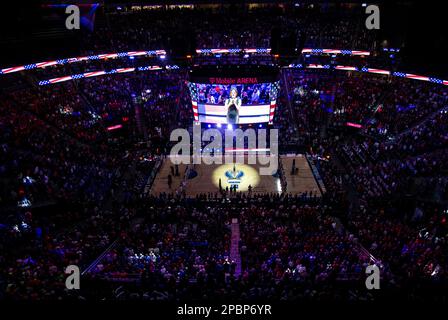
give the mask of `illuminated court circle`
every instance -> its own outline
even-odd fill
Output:
[[[227,186],[229,189],[234,186],[237,186],[237,191],[248,191],[249,185],[254,188],[258,185],[260,181],[260,177],[258,171],[254,168],[248,165],[244,164],[223,164],[214,170],[212,176],[212,180],[214,185],[219,189],[219,181],[221,178],[221,187],[225,190]]]

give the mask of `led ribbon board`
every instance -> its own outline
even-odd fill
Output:
[[[151,50],[149,51],[133,51],[117,53],[110,53],[94,55],[84,56],[54,60],[35,63],[25,65],[6,68],[0,70],[0,74],[7,74],[21,71],[26,70],[38,69],[47,67],[51,66],[69,64],[83,61],[102,60],[123,57],[148,56],[159,56],[166,55],[166,50]]]

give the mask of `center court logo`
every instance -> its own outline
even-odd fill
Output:
[[[228,188],[230,191],[233,188],[239,191],[245,192],[258,186],[260,182],[260,176],[258,170],[254,166],[243,164],[234,164],[223,164],[218,166],[213,170],[212,175],[212,181],[214,185],[218,188],[225,190]]]
[[[241,179],[244,175],[244,173],[242,170],[238,170],[237,172],[235,165],[234,164],[232,172],[231,170],[226,171],[225,174],[228,179],[228,182],[231,183],[239,183]]]
[[[173,164],[222,164],[224,159],[224,163],[229,164],[245,164],[246,157],[248,164],[259,164],[259,175],[272,175],[276,173],[278,168],[278,129],[260,129],[256,131],[251,128],[244,130],[238,129],[232,130],[230,126],[225,132],[224,138],[220,130],[216,129],[209,129],[202,131],[200,124],[193,124],[193,141],[191,141],[190,133],[185,129],[177,129],[173,130],[170,136],[170,141],[177,142],[172,148],[170,152],[170,159]],[[231,178],[241,178],[242,176],[238,177],[239,172],[228,172]],[[203,147],[203,142],[209,143]],[[224,139],[224,148],[223,145],[223,137]]]

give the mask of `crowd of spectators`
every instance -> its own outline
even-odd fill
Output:
[[[292,147],[310,154],[326,188],[326,195],[320,199],[278,194],[210,194],[188,199],[179,194],[164,194],[152,198],[143,192],[149,176],[169,145],[170,130],[177,127],[190,128],[193,116],[183,70],[165,70],[119,75],[115,74],[39,87],[27,86],[26,76],[17,91],[1,91],[0,110],[0,204],[2,211],[0,218],[0,298],[15,300],[90,299],[120,300],[124,299],[177,300],[185,299],[356,300],[374,299],[381,295],[364,290],[365,266],[375,261],[381,268],[385,289],[402,291],[411,298],[423,298],[420,290],[430,285],[438,289],[446,284],[447,264],[446,201],[448,197],[447,159],[446,90],[434,84],[382,76],[325,71],[282,70],[281,87],[274,124],[287,139],[280,141],[281,147]],[[91,53],[163,48],[173,31],[189,25],[199,47],[267,47],[274,24],[305,29],[309,46],[372,49],[375,43],[355,19],[331,15],[333,20],[317,20],[313,14],[303,16],[298,12],[273,11],[269,8],[240,13],[230,9],[151,11],[110,14],[110,23],[86,37],[84,50]],[[65,289],[64,268],[72,263],[86,271],[82,290],[76,294]],[[66,71],[104,69],[108,62],[93,62],[37,72],[38,76],[52,77]],[[242,261],[231,260],[232,219],[237,219],[241,236],[238,246]],[[362,126],[357,132],[347,130],[347,121]],[[107,128],[118,124],[123,125],[116,132]],[[113,66],[120,65],[120,59],[111,61]]]
[[[384,268],[388,270],[395,283],[401,283],[404,289],[414,288],[413,297],[418,299],[420,290],[435,285],[433,290],[440,293],[446,282],[446,259],[442,253],[446,248],[446,213],[444,204],[447,198],[446,167],[443,160],[446,156],[446,90],[440,86],[398,78],[392,79],[386,77],[331,74],[327,71],[306,71],[294,70],[288,75],[293,116],[299,128],[309,126],[315,130],[304,130],[310,137],[312,152],[320,165],[320,171],[328,191],[336,191],[342,186],[349,193],[341,193],[337,203],[348,198],[351,204],[341,217],[349,231],[353,232],[369,253],[380,260]],[[362,125],[358,130],[349,130],[346,124],[351,121]]]
[[[327,8],[316,6],[289,9],[283,6],[268,6],[246,9],[222,6],[213,8],[187,8],[143,10],[114,10],[105,14],[104,23],[97,26],[94,32],[85,33],[83,41],[84,51],[89,54],[108,51],[123,51],[159,49],[167,47],[174,42],[192,39],[198,48],[271,48],[271,35],[276,28],[280,37],[290,37],[293,30],[292,36],[297,43],[304,42],[305,46],[319,48],[352,48],[370,50],[375,49],[376,35],[374,31],[368,30],[364,27],[363,12],[361,7],[350,9]],[[179,30],[182,30],[182,36],[179,36]]]

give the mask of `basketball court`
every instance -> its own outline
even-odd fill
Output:
[[[214,193],[220,190],[219,185],[224,190],[235,186],[238,192],[248,192],[250,188],[253,193],[281,193],[284,191],[293,195],[305,193],[321,196],[320,190],[305,156],[300,154],[292,156],[280,156],[280,160],[283,166],[285,178],[287,183],[286,190],[283,190],[282,184],[280,178],[275,175],[260,175],[260,168],[268,165],[253,164],[249,164],[246,156],[244,163],[202,164],[179,165],[179,170],[180,176],[174,177],[171,188],[168,187],[168,176],[171,172],[170,166],[174,166],[169,158],[165,159],[156,177],[151,190],[151,195],[157,195],[161,193],[175,193],[184,181],[185,187],[185,192],[188,197],[194,197],[199,194]],[[297,174],[292,174],[291,170],[295,158],[295,165],[298,170]]]

